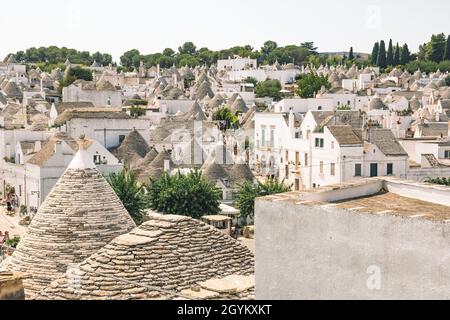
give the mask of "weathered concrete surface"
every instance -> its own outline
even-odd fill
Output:
[[[12,273],[0,272],[0,300],[25,300],[24,286],[23,285],[22,279],[25,275],[18,273]]]
[[[448,220],[433,221],[418,217],[405,217],[388,214],[372,214],[336,208],[332,206],[297,204],[291,201],[273,201],[273,199],[257,199],[255,208],[256,242],[255,264],[256,272],[256,299],[450,299],[450,225]]]

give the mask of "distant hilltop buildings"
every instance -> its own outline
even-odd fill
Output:
[[[255,59],[234,56],[211,65],[172,67],[146,66],[144,62],[130,72],[95,62],[87,66],[72,64],[68,59],[63,67],[45,71],[35,68],[27,69],[10,55],[0,66],[0,188],[2,201],[14,208],[30,225],[14,252],[3,261],[0,268],[15,272],[4,279],[11,282],[21,279],[26,299],[178,299],[331,298],[403,298],[444,297],[445,277],[435,278],[446,242],[448,189],[423,183],[433,179],[450,178],[450,77],[448,72],[409,72],[399,67],[385,70],[354,65],[274,63],[260,66]],[[140,184],[159,178],[164,174],[185,174],[197,169],[218,189],[222,206],[236,206],[237,194],[241,187],[274,180],[291,188],[290,192],[256,200],[255,216],[239,220],[238,210],[231,209],[231,217],[209,217],[213,224],[256,223],[255,254],[240,242],[212,226],[191,218],[147,212],[145,222],[137,227],[103,175],[132,170]],[[378,265],[387,274],[386,285],[379,293],[368,293],[362,283],[370,264]],[[303,99],[299,94],[300,79],[319,76],[324,82]],[[426,279],[426,285],[411,288],[404,270],[414,279]],[[70,70],[89,74],[66,84]]]

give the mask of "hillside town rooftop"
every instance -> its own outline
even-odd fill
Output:
[[[408,218],[416,218],[437,221],[450,222],[450,187],[408,181],[392,178],[370,178],[351,182],[328,186],[300,192],[292,192],[263,197],[259,199],[260,201],[283,202],[301,206],[318,206],[324,208],[331,208],[348,210],[357,213],[363,213],[381,215],[393,215]]]

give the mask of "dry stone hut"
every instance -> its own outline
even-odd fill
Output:
[[[169,299],[176,298],[199,299],[246,299],[253,298],[254,282],[254,258],[252,253],[242,244],[217,229],[189,217],[169,215],[151,214],[150,220],[129,233],[120,236],[77,266],[77,271],[71,274],[62,275],[35,297],[41,299],[112,299],[116,300],[133,299]],[[73,276],[77,280],[76,285],[72,285]]]
[[[205,121],[208,119],[207,118],[204,112],[200,106],[197,101],[196,101],[191,108],[186,114],[184,118],[187,121],[193,120],[200,121]]]
[[[132,219],[112,189],[95,166],[84,145],[89,141],[81,139],[79,150],[66,171],[56,184],[33,219],[29,228],[11,257],[6,260],[2,268],[7,270],[27,273],[31,277],[24,280],[24,286],[27,297],[31,297],[44,288],[74,264],[79,263],[96,252],[118,236],[128,232],[136,226]]]
[[[249,110],[244,101],[239,95],[234,101],[232,105],[231,106],[231,110],[230,110],[233,114],[240,113],[244,113],[244,114]]]
[[[142,167],[141,171],[138,176],[138,182],[148,182],[148,179],[151,178],[157,179],[161,177],[165,170],[165,165],[167,160],[170,167],[166,168],[170,170],[175,167],[170,154],[166,149],[162,150],[148,166]]]
[[[136,176],[138,176],[150,165],[153,160],[157,157],[158,153],[155,148],[151,147],[150,151],[149,151],[139,164],[138,166],[132,169],[136,174]]]
[[[113,154],[123,163],[126,168],[136,168],[146,155],[150,149],[147,143],[140,133],[135,129],[128,134],[117,149],[113,151]]]

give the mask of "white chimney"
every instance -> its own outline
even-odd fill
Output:
[[[56,142],[54,146],[54,153],[56,154],[61,153],[62,149],[62,142],[60,141],[56,141]]]
[[[34,150],[34,152],[38,152],[40,151],[42,147],[41,145],[41,141],[35,141]]]
[[[164,172],[169,172],[170,170],[170,160],[164,160]]]

